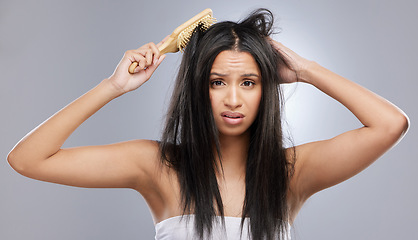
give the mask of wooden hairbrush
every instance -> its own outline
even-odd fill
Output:
[[[166,41],[158,48],[161,54],[169,53],[170,52],[174,53],[180,50],[181,52],[185,48],[189,41],[196,27],[200,26],[204,30],[208,29],[216,20],[213,16],[212,10],[208,8],[204,10],[198,14],[175,29]],[[134,74],[134,69],[138,66],[138,62],[133,62],[129,68],[129,72]]]

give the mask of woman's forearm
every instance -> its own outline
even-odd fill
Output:
[[[378,128],[383,131],[388,131],[388,133],[401,134],[405,132],[408,126],[408,120],[405,114],[398,108],[388,101],[363,87],[338,75],[314,62],[313,62],[299,75],[301,81],[311,84],[323,92],[341,103],[353,113],[365,127],[374,128]]]
[[[61,147],[68,137],[86,120],[106,104],[113,99],[121,95],[108,79],[105,79],[95,87],[56,113],[34,129],[18,142],[9,154],[8,159],[9,163],[16,169],[26,167],[46,159],[59,151]]]

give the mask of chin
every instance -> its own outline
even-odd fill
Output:
[[[238,137],[247,136],[245,135],[249,134],[249,129],[244,130],[240,129],[228,129],[226,130],[219,130],[219,136],[222,137]]]

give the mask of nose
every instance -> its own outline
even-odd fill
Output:
[[[226,92],[226,97],[225,95],[224,102],[225,106],[226,106],[232,110],[233,110],[242,106],[241,96],[240,95],[239,88],[236,86],[230,86]]]

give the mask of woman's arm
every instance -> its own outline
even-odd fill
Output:
[[[302,58],[289,49],[279,43],[272,41],[272,44],[284,58],[286,65],[282,71],[288,82],[301,81],[312,85],[344,105],[355,115],[364,126],[358,129],[346,132],[328,140],[321,141],[304,144],[296,147],[295,177],[292,181],[292,186],[301,199],[306,199],[314,193],[339,183],[353,176],[363,170],[398,142],[407,131],[409,123],[407,116],[398,108],[386,100],[370,91],[324,68],[318,64]]]
[[[149,158],[155,158],[155,150],[159,147],[151,141],[133,141],[101,146],[90,146],[64,149],[60,148],[66,140],[77,127],[111,100],[122,95],[127,92],[135,90],[150,78],[152,74],[164,58],[164,56],[160,56],[156,44],[149,43],[136,50],[127,51],[112,76],[104,80],[94,88],[59,111],[29,133],[12,149],[8,156],[9,163],[15,170],[23,175],[40,180],[74,186],[85,187],[136,187],[140,178],[146,178],[146,170],[150,167]],[[134,74],[128,73],[128,67],[134,61],[138,61],[139,65]]]

